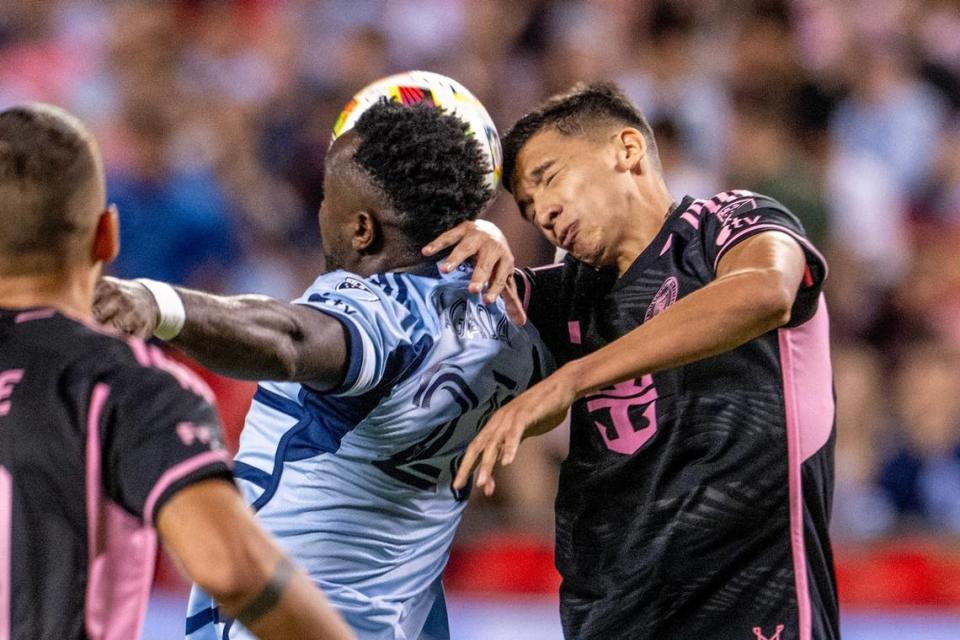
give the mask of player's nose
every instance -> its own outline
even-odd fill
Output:
[[[535,214],[537,222],[542,228],[552,230],[558,217],[559,217],[563,209],[559,204],[552,203],[537,206]]]

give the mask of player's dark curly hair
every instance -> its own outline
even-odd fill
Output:
[[[423,246],[442,232],[465,220],[476,218],[493,194],[486,182],[488,164],[475,137],[469,134],[467,125],[454,115],[428,104],[420,103],[408,106],[383,99],[360,117],[355,126],[360,139],[354,157],[355,162],[364,169],[383,192],[403,221],[402,229],[418,247]]]
[[[615,84],[607,83],[584,84],[579,82],[568,91],[550,97],[536,109],[522,116],[502,139],[503,149],[503,184],[508,191],[512,192],[517,156],[523,146],[536,134],[545,129],[552,128],[565,136],[586,134],[592,125],[611,122],[634,127],[643,135],[654,162],[659,166],[659,159],[655,139],[649,124],[639,110]]]

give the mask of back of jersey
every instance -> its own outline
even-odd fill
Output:
[[[156,546],[153,518],[166,500],[187,483],[211,476],[230,477],[215,413],[197,393],[208,394],[202,383],[163,358],[159,351],[140,342],[125,343],[48,309],[0,310],[0,638],[4,640],[138,638],[152,577]]]
[[[548,372],[551,361],[532,327],[518,328],[507,319],[501,301],[488,306],[467,290],[468,268],[443,277],[432,266],[429,274],[389,273],[362,279],[340,271],[321,276],[298,302],[338,318],[348,330],[351,352],[350,367],[343,385],[332,393],[320,394],[296,384],[264,383],[259,387],[242,436],[236,472],[264,523],[319,582],[342,611],[366,607],[374,600],[410,610],[409,599],[425,592],[439,580],[468,492],[453,491],[451,483],[467,445],[493,411]],[[348,620],[360,632],[364,627],[347,613]]]

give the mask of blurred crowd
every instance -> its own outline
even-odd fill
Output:
[[[421,67],[455,77],[478,95],[503,130],[541,99],[578,81],[613,79],[638,103],[657,133],[668,184],[678,200],[685,193],[702,197],[730,188],[752,189],[778,198],[796,213],[832,262],[827,294],[831,306],[838,421],[834,534],[840,539],[868,539],[916,531],[960,532],[960,0],[308,0],[190,1],[10,0],[0,4],[0,107],[34,99],[61,104],[88,122],[101,142],[107,165],[109,197],[121,210],[123,248],[114,273],[155,278],[222,292],[259,292],[292,299],[323,269],[316,218],[322,195],[323,158],[338,111],[358,88],[388,73]],[[550,537],[557,465],[565,453],[563,432],[528,444],[492,501],[478,497],[465,522],[465,533],[505,528]],[[487,214],[508,233],[521,266],[552,262],[553,251],[518,215],[511,199],[502,193]]]

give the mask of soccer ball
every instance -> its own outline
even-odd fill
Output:
[[[498,133],[492,120],[480,101],[460,83],[448,77],[436,73],[424,71],[410,71],[385,77],[370,84],[354,95],[341,112],[334,126],[332,140],[336,139],[352,128],[364,111],[383,97],[391,98],[405,105],[428,102],[460,118],[468,127],[468,132],[478,140],[488,164],[487,184],[494,191],[500,182],[502,171],[502,152]]]

